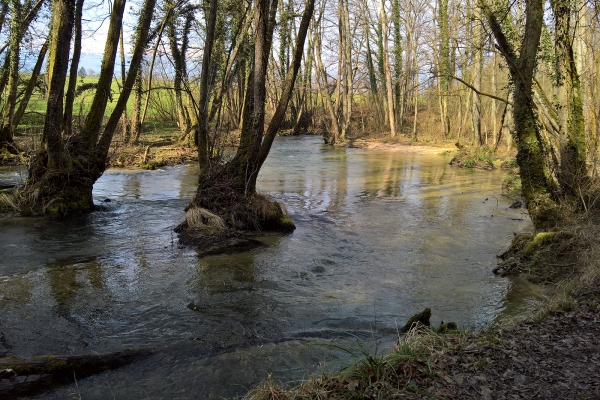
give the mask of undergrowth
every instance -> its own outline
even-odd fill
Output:
[[[491,169],[504,168],[509,168],[514,167],[515,164],[514,157],[508,157],[506,154],[497,152],[491,147],[487,146],[474,146],[476,147],[465,146],[459,143],[455,143],[459,150],[458,152],[450,162],[450,164],[465,168]]]
[[[419,396],[438,398],[435,393],[436,380],[442,372],[434,367],[436,358],[450,349],[461,345],[469,335],[466,331],[455,331],[450,334],[440,334],[430,329],[421,326],[409,331],[389,353],[380,355],[369,353],[366,344],[359,343],[359,351],[353,350],[349,347],[335,346],[353,356],[353,362],[347,367],[336,373],[323,373],[318,377],[291,388],[276,382],[270,376],[265,382],[248,393],[245,400],[331,399],[397,398],[407,393]]]

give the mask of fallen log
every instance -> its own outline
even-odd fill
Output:
[[[115,368],[132,363],[138,359],[151,355],[154,351],[151,349],[127,349],[117,352],[88,354],[80,355],[50,355],[34,357],[25,359],[17,356],[13,356],[6,358],[0,358],[0,370],[11,370],[18,376],[38,375],[69,376],[73,376],[73,371],[79,377],[96,373]],[[5,378],[1,374],[0,379]]]

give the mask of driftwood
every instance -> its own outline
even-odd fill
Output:
[[[39,375],[72,376],[74,371],[79,376],[87,375],[97,373],[105,370],[112,369],[131,363],[138,359],[151,355],[154,351],[150,349],[139,349],[131,350],[127,349],[119,352],[59,356],[51,355],[35,357],[26,359],[15,356],[0,359],[0,370],[5,371],[10,370],[18,376]],[[10,379],[15,380],[13,374],[2,374],[0,378]]]

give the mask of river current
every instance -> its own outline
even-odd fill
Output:
[[[329,147],[318,136],[278,137],[258,180],[258,189],[284,204],[298,228],[290,235],[268,234],[261,238],[262,247],[202,257],[196,250],[179,246],[173,228],[184,219],[184,209],[196,190],[197,166],[183,165],[151,171],[109,169],[94,186],[94,199],[105,210],[65,219],[0,218],[0,357],[13,355],[76,354],[117,351],[127,348],[152,347],[157,354],[122,368],[59,386],[39,396],[43,398],[66,398],[75,393],[83,398],[229,398],[241,395],[272,373],[277,380],[299,381],[322,366],[334,368],[347,361],[330,343],[354,346],[358,337],[379,352],[397,339],[396,332],[412,314],[430,306],[433,324],[455,320],[461,328],[481,329],[500,319],[519,315],[541,296],[538,290],[521,281],[493,276],[496,255],[502,252],[515,234],[531,228],[524,211],[509,209],[510,201],[501,194],[502,171],[482,171],[453,168],[445,156]],[[1,170],[0,182],[22,180],[17,171]]]

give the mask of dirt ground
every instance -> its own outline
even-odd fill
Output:
[[[435,362],[433,368],[445,371],[436,382],[439,387],[428,392],[443,398],[452,399],[519,399],[524,398],[547,399],[600,399],[600,314],[597,308],[589,306],[589,302],[581,305],[578,309],[553,315],[538,323],[530,321],[521,323],[508,330],[501,332],[490,341],[486,341],[484,336],[474,336],[465,343],[441,355]]]

